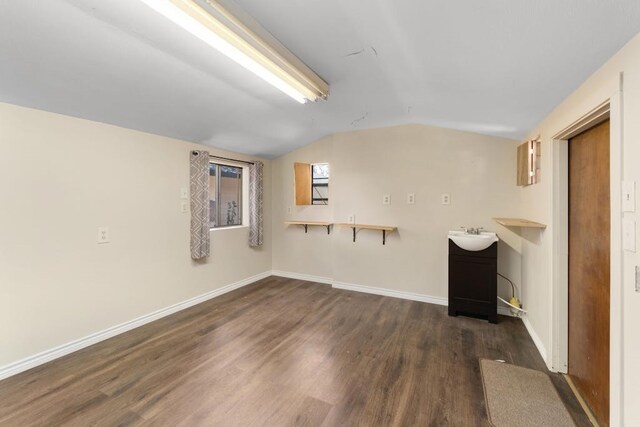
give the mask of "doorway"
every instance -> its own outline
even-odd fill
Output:
[[[577,390],[601,425],[609,425],[610,368],[610,302],[611,226],[610,163],[610,122],[607,120],[569,139],[568,144],[568,214],[568,361],[567,372]]]

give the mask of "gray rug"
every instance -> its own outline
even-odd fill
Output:
[[[574,427],[575,424],[548,375],[542,372],[505,363],[485,359],[481,359],[480,364],[487,408],[489,419],[495,427]]]

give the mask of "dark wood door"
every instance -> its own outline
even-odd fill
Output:
[[[609,345],[610,327],[610,189],[609,120],[569,140],[569,352],[568,373],[582,396],[601,425],[609,425]]]

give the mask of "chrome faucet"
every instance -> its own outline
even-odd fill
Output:
[[[465,233],[474,235],[478,235],[481,234],[481,230],[483,230],[483,227],[472,228],[474,227],[469,228],[462,226],[461,228],[463,229]]]

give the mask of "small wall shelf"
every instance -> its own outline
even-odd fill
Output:
[[[358,229],[378,230],[382,231],[382,235],[383,239],[382,244],[385,245],[386,243],[386,233],[391,232],[397,231],[397,227],[393,226],[385,226],[371,225],[357,224],[341,223],[336,225],[343,227],[348,227],[352,228],[353,232],[353,242],[357,241],[356,240],[356,234]]]
[[[508,227],[534,228],[545,229],[547,225],[536,222],[524,219],[516,218],[493,218],[494,221],[503,226]]]
[[[300,225],[304,226],[305,233],[309,232],[308,231],[308,226],[323,226],[327,228],[327,234],[330,234],[330,230],[333,223],[329,222],[307,221],[286,221],[285,224],[288,225]]]

